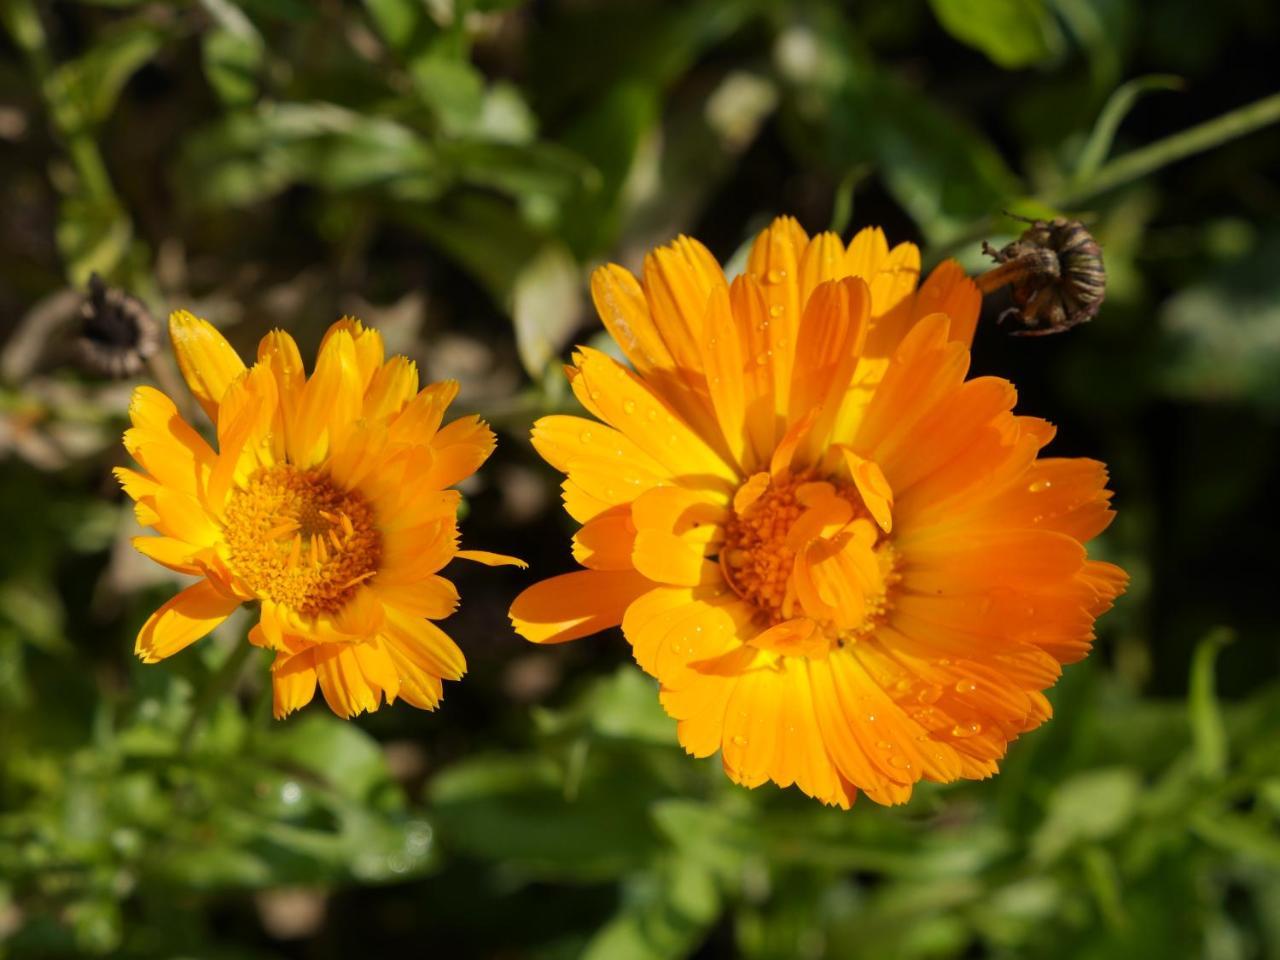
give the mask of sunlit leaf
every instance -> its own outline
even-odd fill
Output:
[[[930,4],[943,27],[957,39],[984,52],[995,63],[1008,69],[1027,67],[1055,56],[1061,49],[1062,39],[1046,3],[1041,0],[930,0]]]

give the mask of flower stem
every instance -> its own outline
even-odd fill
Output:
[[[1040,199],[1054,207],[1068,207],[1132,181],[1179,160],[1207,150],[1280,121],[1280,93],[1275,93],[1252,103],[1128,153],[1106,164],[1096,174]]]
[[[202,721],[207,718],[209,711],[223,695],[233,688],[255,647],[244,640],[235,644],[221,665],[200,691],[193,703],[191,713],[179,739],[179,752],[184,755],[189,752]]]

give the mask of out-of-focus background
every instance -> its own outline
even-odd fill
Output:
[[[1271,0],[865,0],[857,2],[522,0],[2,0],[0,27],[0,957],[338,958],[408,951],[463,958],[999,958],[1280,958],[1280,630],[1275,563],[1280,457],[1280,127],[1275,127],[1280,8]],[[1004,243],[1021,228],[1001,213],[1082,215],[1103,244],[1111,287],[1098,320],[1057,338],[1009,339],[987,312],[975,344],[974,370],[1013,378],[1024,410],[1061,425],[1052,451],[1108,461],[1120,517],[1095,548],[1133,573],[1131,591],[1102,623],[1096,650],[1051,692],[1058,718],[1016,744],[993,782],[921,789],[906,808],[827,810],[793,790],[734,788],[711,761],[687,759],[617,631],[565,647],[537,650],[512,634],[504,610],[520,587],[571,565],[557,481],[525,439],[535,416],[570,405],[558,363],[568,345],[601,337],[584,295],[588,270],[608,258],[635,267],[644,250],[685,230],[731,265],[772,215],[791,212],[812,232],[882,223],[891,237],[981,270],[980,240]],[[243,618],[163,665],[141,666],[131,653],[138,624],[177,584],[127,546],[134,519],[111,478],[133,379],[109,380],[74,365],[79,306],[93,271],[164,314],[183,306],[216,323],[246,354],[269,327],[288,328],[310,353],[327,323],[348,312],[376,325],[431,378],[459,378],[458,410],[484,413],[500,431],[499,453],[467,488],[466,544],[525,556],[534,571],[456,568],[463,608],[446,626],[467,652],[471,672],[431,715],[401,705],[346,723],[316,703],[288,722],[271,721],[264,658],[182,750],[193,702],[247,626]]]

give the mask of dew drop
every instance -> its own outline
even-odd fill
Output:
[[[1048,489],[1052,486],[1052,481],[1045,479],[1032,482],[1028,487],[1028,491],[1032,493],[1038,493]]]
[[[954,725],[950,733],[954,738],[963,739],[974,736],[980,732],[982,728],[979,723],[971,721],[967,723]]]
[[[876,722],[877,718],[876,714],[866,714],[866,720],[868,723],[872,723]]]
[[[784,308],[779,304],[775,304],[769,307],[769,315],[775,318],[779,317],[784,313]]]
[[[960,680],[955,685],[954,689],[959,694],[968,694],[974,692],[977,688],[977,684],[970,680]]]
[[[889,765],[897,769],[906,770],[912,769],[912,762],[904,756],[895,754],[888,759]]]
[[[943,692],[941,687],[936,684],[927,684],[921,688],[917,694],[917,701],[923,704],[929,704],[936,703],[941,697]]]
[[[652,408],[648,410],[647,417],[650,421],[655,421],[657,418],[657,410]]]
[[[765,278],[768,284],[777,284],[781,282],[785,275],[783,271],[775,270],[769,270]]]
[[[732,737],[732,743],[737,746],[744,747],[748,744],[748,738],[739,734]]]
[[[758,354],[755,361],[758,366],[765,366],[768,362],[768,356],[765,352],[760,354]]]
[[[893,744],[890,741],[882,740],[878,741],[876,745],[878,749],[885,750],[890,750],[893,748]]]
[[[629,399],[624,401],[623,408],[625,413],[630,414],[634,412],[636,404],[634,400]]]
[[[593,433],[589,430],[584,430],[580,435],[580,441],[585,444],[590,443],[592,439]]]
[[[905,694],[910,691],[913,682],[908,678],[904,677],[899,679],[894,683],[893,688],[896,693]]]

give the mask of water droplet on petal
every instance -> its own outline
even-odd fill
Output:
[[[960,680],[955,685],[954,689],[959,694],[966,694],[974,692],[977,688],[977,684],[970,680]]]
[[[623,408],[625,413],[630,414],[634,412],[636,404],[634,400],[628,399],[624,401]]]
[[[962,739],[974,736],[980,732],[982,728],[978,722],[971,722],[955,725],[951,731],[951,735],[958,739]]]
[[[876,745],[878,749],[885,750],[891,750],[893,747],[893,743],[885,740],[880,740],[882,741],[878,741]]]
[[[580,435],[580,441],[585,444],[591,442],[593,434],[590,430],[583,430]]]
[[[927,684],[921,688],[917,694],[917,701],[923,704],[930,704],[935,703],[941,698],[943,691],[940,685],[934,684]]]
[[[767,273],[765,278],[767,283],[772,284],[777,284],[781,282],[785,275],[783,271],[775,270],[769,270]]]
[[[739,734],[732,737],[732,743],[737,746],[744,747],[748,744],[748,739],[744,736]]]
[[[1052,481],[1045,479],[1032,482],[1028,487],[1028,491],[1032,493],[1038,493],[1048,489],[1052,486]]]
[[[888,763],[892,767],[903,770],[909,770],[913,767],[911,761],[905,757],[899,754],[895,754],[888,759]]]
[[[774,304],[769,309],[770,316],[776,318],[781,316],[785,309],[779,304]]]

